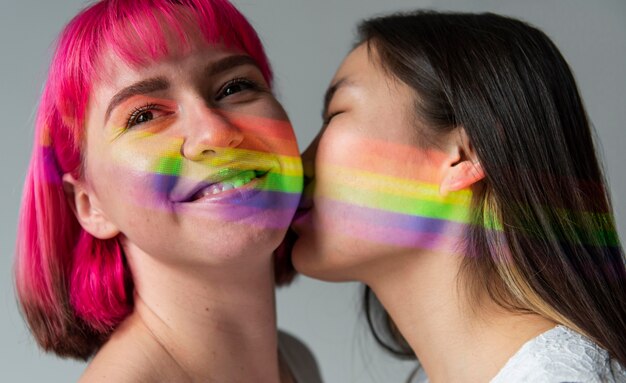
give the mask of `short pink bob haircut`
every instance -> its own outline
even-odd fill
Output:
[[[133,282],[118,239],[98,240],[82,229],[74,215],[63,188],[62,175],[66,173],[81,177],[81,144],[83,140],[86,110],[92,88],[105,68],[99,66],[103,53],[109,49],[128,65],[139,67],[163,58],[173,52],[184,53],[193,49],[193,42],[187,33],[191,27],[204,38],[205,44],[216,44],[244,52],[254,59],[271,86],[272,75],[268,61],[256,32],[240,12],[226,0],[102,0],[81,11],[66,27],[59,37],[37,113],[34,146],[23,193],[18,230],[15,270],[16,290],[22,311],[36,340],[43,349],[64,357],[87,359],[97,351],[116,327],[133,310]],[[294,273],[289,258],[281,257],[276,263],[276,282],[288,281]],[[176,45],[172,44],[171,36],[177,36]]]

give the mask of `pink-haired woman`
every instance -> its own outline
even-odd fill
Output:
[[[314,359],[298,341],[276,331],[274,284],[288,281],[293,270],[286,259],[272,257],[287,228],[301,193],[301,167],[295,137],[285,112],[271,92],[271,71],[258,36],[243,16],[227,0],[103,0],[82,11],[66,27],[60,36],[39,106],[33,152],[24,190],[17,243],[16,288],[23,313],[39,346],[62,357],[93,358],[80,381],[99,382],[302,382],[319,380]]]

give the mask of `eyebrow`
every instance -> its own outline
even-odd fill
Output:
[[[355,84],[345,76],[330,86],[327,90],[324,96],[324,102],[322,112],[322,118],[324,119],[328,112],[328,108],[331,101],[337,91],[341,88],[345,86],[352,86]]]
[[[205,75],[211,77],[222,73],[238,66],[251,65],[255,67],[260,69],[256,61],[251,57],[247,55],[231,55],[217,61],[209,64],[205,70]]]
[[[166,78],[162,77],[149,78],[151,79],[142,80],[122,89],[113,96],[107,108],[105,115],[105,124],[106,124],[112,112],[117,106],[133,96],[152,93],[158,91],[167,90],[170,85]]]
[[[121,90],[113,96],[107,108],[105,115],[105,124],[106,124],[113,110],[126,100],[134,96],[152,93],[169,89],[170,85],[169,81],[164,77],[157,77],[139,81]],[[215,76],[238,66],[251,65],[260,69],[255,60],[249,56],[245,55],[232,55],[209,64],[204,71],[205,75],[209,77]]]

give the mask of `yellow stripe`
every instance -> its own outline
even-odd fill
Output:
[[[468,206],[471,201],[472,193],[469,189],[452,192],[445,197],[440,195],[439,190],[439,185],[420,182],[412,180],[384,175],[352,168],[324,165],[333,176],[331,182],[346,187],[361,190],[368,190],[377,193],[383,193],[391,197],[395,196],[463,206]]]

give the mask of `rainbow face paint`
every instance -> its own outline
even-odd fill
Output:
[[[439,193],[439,185],[433,182],[429,170],[440,156],[435,152],[404,145],[364,138],[359,135],[341,132],[341,136],[331,133],[322,139],[315,161],[315,178],[305,192],[303,206],[312,204],[313,210],[299,217],[295,225],[298,231],[306,235],[308,230],[316,230],[318,235],[338,236],[373,244],[419,249],[444,250],[461,239],[470,223],[470,208],[472,197],[471,190],[463,190],[443,196]],[[354,149],[349,151],[335,150],[334,140],[345,144],[349,141]]]
[[[194,164],[186,171],[183,158],[175,153],[160,157],[152,174],[154,189],[176,209],[185,209],[188,214],[197,215],[208,214],[207,207],[222,219],[235,222],[239,220],[259,216],[272,215],[272,219],[266,221],[263,225],[278,229],[287,227],[300,198],[302,187],[302,170],[300,157],[233,148],[223,148],[212,159],[202,166],[202,170]]]
[[[187,215],[219,221],[236,222],[244,221],[248,224],[275,229],[284,229],[288,226],[299,200],[302,189],[302,167],[295,140],[289,123],[250,116],[236,116],[231,121],[247,135],[240,148],[214,148],[212,153],[197,161],[191,161],[182,155],[183,139],[149,132],[129,132],[126,138],[135,148],[144,148],[141,154],[135,151],[134,156],[140,156],[142,160],[129,158],[125,149],[117,155],[113,166],[119,167],[118,174],[132,174],[149,185],[150,192],[144,187],[130,194],[127,202],[146,209],[165,212],[172,211]]]

